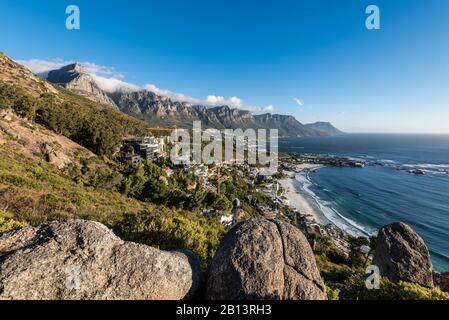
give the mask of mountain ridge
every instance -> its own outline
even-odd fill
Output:
[[[169,98],[158,95],[153,92],[146,90],[138,91],[119,91],[108,94],[121,111],[153,123],[169,126],[170,125],[191,128],[193,121],[201,121],[204,126],[208,128],[225,129],[277,129],[280,136],[322,136],[333,135],[327,132],[308,127],[297,120],[294,116],[268,113],[262,114],[254,114],[249,111],[233,108],[226,105],[220,106],[210,107],[203,105],[174,101]]]
[[[264,114],[255,114],[249,111],[230,107],[226,105],[218,106],[209,106],[185,102],[175,101],[170,98],[145,89],[137,90],[117,90],[113,92],[105,92],[96,84],[94,78],[85,71],[81,64],[75,63],[49,72],[47,78],[50,82],[61,85],[73,92],[84,96],[94,101],[109,105],[127,114],[153,124],[172,127],[191,128],[194,121],[201,121],[203,126],[207,128],[226,129],[277,129],[280,137],[327,136],[342,133],[331,125],[327,127],[301,124],[294,116],[268,113]]]

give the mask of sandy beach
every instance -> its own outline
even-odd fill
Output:
[[[287,200],[285,204],[299,211],[305,218],[308,225],[316,224],[321,226],[321,233],[330,237],[331,237],[335,244],[342,250],[347,253],[349,252],[349,243],[347,239],[347,233],[343,230],[339,228],[327,218],[315,203],[314,200],[298,191],[295,187],[296,180],[295,176],[300,172],[316,170],[324,166],[321,165],[310,164],[301,164],[296,169],[296,173],[292,171],[284,171],[287,177],[278,181],[284,190],[284,195]]]
[[[323,214],[318,208],[316,208],[312,201],[302,194],[297,191],[295,187],[295,177],[296,173],[292,171],[285,171],[288,177],[279,181],[279,183],[284,190],[284,195],[288,200],[288,205],[293,208],[299,211],[302,215],[306,216],[306,218],[309,222],[313,222],[322,225],[326,225],[330,223],[330,222]],[[297,167],[299,172],[309,170],[314,170],[318,169],[322,167],[321,165],[309,164],[302,164]]]

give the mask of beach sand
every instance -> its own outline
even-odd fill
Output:
[[[338,227],[326,217],[317,204],[314,199],[302,193],[295,188],[296,183],[298,183],[295,178],[297,174],[302,172],[316,170],[324,166],[321,165],[307,164],[301,164],[296,169],[296,173],[292,171],[286,171],[283,173],[287,174],[287,178],[279,180],[279,183],[285,191],[283,195],[288,199],[287,205],[299,211],[305,218],[306,224],[311,225],[316,224],[322,227],[321,231],[332,239],[336,246],[346,253],[349,253],[350,247],[346,232]]]
[[[329,224],[330,222],[313,202],[313,200],[298,192],[295,187],[296,179],[295,181],[295,176],[297,173],[290,171],[285,171],[288,177],[284,179],[278,181],[281,186],[284,190],[284,195],[288,200],[288,205],[293,208],[299,211],[303,215],[304,215],[309,222],[313,222],[323,226]],[[322,167],[321,165],[307,164],[302,164],[297,167],[298,172],[309,170],[314,170],[318,169]]]

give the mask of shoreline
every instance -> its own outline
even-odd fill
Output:
[[[280,180],[279,181],[280,186],[284,189],[283,195],[288,201],[287,205],[293,208],[301,213],[306,219],[312,223],[316,223],[320,225],[324,226],[332,222],[324,216],[323,212],[317,208],[315,204],[303,194],[297,191],[295,186],[296,180],[296,175],[308,171],[312,171],[317,170],[325,166],[322,165],[308,164],[302,164],[297,166],[296,172],[292,171],[285,171],[284,173],[288,175],[288,177]]]
[[[284,190],[283,195],[288,201],[283,200],[285,205],[299,212],[304,222],[303,228],[305,227],[308,233],[312,233],[330,237],[339,248],[346,252],[349,252],[348,236],[350,235],[347,231],[341,228],[329,219],[322,211],[315,202],[315,201],[303,193],[297,190],[295,184],[298,183],[296,179],[296,175],[317,170],[326,166],[325,165],[319,164],[301,164],[295,167],[296,171],[284,171],[287,177],[278,181],[280,185]]]

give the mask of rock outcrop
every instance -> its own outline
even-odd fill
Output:
[[[45,149],[46,159],[50,164],[54,165],[57,169],[62,169],[72,162],[69,156],[58,150],[57,150],[49,145],[45,145]]]
[[[50,71],[47,76],[47,80],[55,84],[58,84],[75,93],[83,96],[92,101],[108,105],[117,109],[116,105],[96,83],[92,77],[84,69],[82,65],[78,63],[74,63],[63,67],[57,70]]]
[[[325,286],[320,276],[313,253],[305,236],[294,226],[277,221],[261,219],[256,219],[237,224],[222,241],[209,269],[207,282],[206,299],[215,300],[263,300],[267,299],[276,300],[319,300],[326,299]]]
[[[433,287],[433,282],[432,265],[428,249],[423,240],[411,227],[403,223],[394,223],[381,228],[378,235],[376,247],[373,259],[373,264],[379,267],[381,274],[394,282],[402,281],[411,282],[427,287]]]
[[[136,300],[167,299],[172,300],[189,298],[200,285],[201,272],[198,259],[191,252],[166,252],[147,246],[123,241],[117,237],[106,227],[100,223],[76,220],[66,222],[46,224],[38,227],[29,227],[3,235],[0,239],[0,299],[68,299],[72,300],[85,299],[98,299],[105,300],[126,299]]]

